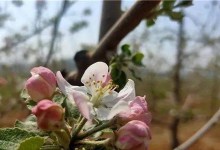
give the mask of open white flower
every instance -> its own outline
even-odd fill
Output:
[[[116,87],[113,83],[110,76],[108,71],[108,67],[105,63],[101,62],[97,62],[88,67],[81,79],[81,81],[85,86],[73,86],[68,83],[62,76],[60,72],[57,72],[57,79],[58,85],[60,89],[69,99],[75,103],[78,108],[80,112],[86,119],[91,120],[95,116],[101,120],[108,120],[116,115],[121,112],[130,111],[128,104],[130,101],[134,100],[135,96],[134,83],[132,80],[129,80],[123,89],[118,93],[114,91]]]

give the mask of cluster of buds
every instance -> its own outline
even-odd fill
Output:
[[[116,92],[117,85],[115,85],[112,79],[107,65],[102,62],[98,62],[88,67],[81,79],[81,81],[85,86],[74,86],[69,84],[63,77],[59,71],[55,74],[47,68],[43,67],[36,67],[31,70],[32,75],[27,81],[25,85],[26,90],[29,95],[31,100],[35,101],[36,105],[32,109],[32,113],[36,116],[39,129],[46,131],[51,131],[55,133],[64,149],[73,149],[78,145],[82,146],[83,144],[101,142],[93,139],[91,135],[106,128],[112,129],[112,135],[108,137],[100,137],[100,139],[105,139],[102,144],[121,150],[131,150],[135,149],[140,150],[148,150],[148,142],[151,138],[151,135],[149,126],[151,121],[151,117],[145,97],[136,96],[135,92],[134,81],[130,79],[128,81],[122,90]],[[52,101],[53,97],[58,94],[62,96],[75,107],[79,113],[80,118],[73,118],[74,122],[73,124],[69,123],[72,121],[68,120],[69,116],[65,116],[64,110],[69,111],[67,107]],[[62,134],[61,130],[68,134]],[[98,119],[99,124],[96,123]]]
[[[54,73],[50,70],[47,68],[43,67],[39,66],[41,67],[36,67],[31,70],[31,72],[32,76],[26,81],[25,87],[30,97],[33,101],[37,102],[37,106],[33,107],[32,112],[37,118],[38,127],[43,130],[46,131],[53,131],[61,129],[61,128],[63,124],[63,117],[64,111],[62,107],[51,100],[52,97],[56,89],[56,77]]]

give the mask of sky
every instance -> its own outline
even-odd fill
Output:
[[[55,57],[66,58],[72,58],[76,51],[80,50],[82,43],[94,45],[98,43],[99,26],[100,22],[102,1],[100,0],[78,0],[67,12],[60,25],[59,31],[63,33],[63,38],[62,42],[59,42],[60,48],[63,49],[56,52]],[[35,7],[35,0],[24,0],[22,7],[17,7],[13,5],[10,1],[6,1],[2,0],[0,3],[1,8],[0,12],[10,12],[12,17],[7,21],[4,27],[0,29],[0,47],[4,45],[3,41],[4,37],[13,33],[17,33],[24,34],[32,31],[35,23],[36,12]],[[197,38],[197,34],[201,31],[192,19],[196,20],[199,24],[203,24],[207,19],[210,10],[207,5],[208,1],[204,0],[195,0],[193,6],[186,9],[185,11],[190,17],[185,17],[187,33],[188,35]],[[166,17],[159,17],[156,22],[156,24],[153,28],[147,29],[144,21],[131,33],[121,42],[121,44],[129,42],[133,37],[137,36],[146,30],[148,30],[153,34],[155,30],[164,31],[168,29],[166,28],[170,28],[175,35],[178,29],[178,24],[172,21]],[[161,38],[157,36],[145,42],[148,44],[142,44],[143,51],[147,48],[148,50],[152,50],[153,53],[157,53],[159,52],[162,56],[167,58],[169,64],[173,64],[175,61],[176,42],[164,43],[163,47],[159,47],[158,38]],[[50,18],[56,14],[60,8],[61,1],[55,0],[49,0],[43,15],[44,18]],[[13,63],[14,62],[21,61],[23,54],[18,52],[23,48],[21,45],[14,49],[14,55],[4,57],[4,54],[0,53],[0,57],[2,55],[0,62],[9,62]],[[76,22],[81,20],[84,19],[88,21],[89,26],[85,28],[74,34],[69,33],[69,28],[73,22]],[[126,10],[134,4],[135,0],[123,0],[122,5],[122,9]],[[49,28],[42,33],[43,40],[49,42],[50,38],[51,28]],[[83,16],[82,14],[84,9],[89,8],[92,12],[90,16]],[[32,38],[25,43],[26,44],[36,45],[36,38]],[[42,50],[42,55],[46,55],[48,51],[47,47]],[[201,52],[201,55],[208,57],[206,50],[205,52]],[[27,30],[24,30],[24,25]],[[203,61],[204,65],[207,62]]]

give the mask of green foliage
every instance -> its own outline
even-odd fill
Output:
[[[121,53],[112,58],[112,59],[110,63],[110,73],[113,80],[115,84],[117,84],[119,87],[119,89],[123,88],[127,81],[127,76],[125,72],[125,68],[129,68],[128,69],[131,73],[136,79],[141,80],[141,78],[136,75],[135,70],[131,68],[131,65],[141,67],[139,66],[143,66],[143,65],[142,61],[144,56],[141,52],[137,51],[133,51],[130,49],[130,45],[127,44],[123,44],[121,48]]]
[[[20,144],[19,148],[17,149],[20,150],[39,150],[44,143],[44,138],[38,136],[36,137],[32,137],[27,139],[21,143]]]
[[[18,128],[26,130],[30,132],[36,133],[38,135],[45,136],[43,135],[48,135],[47,133],[40,130],[38,128],[36,121],[36,117],[34,115],[30,115],[25,121],[18,121],[18,120],[16,121],[14,126]]]
[[[16,128],[6,128],[4,129],[0,129],[0,149],[3,150],[26,150],[27,146],[29,146],[28,150],[29,149],[30,150],[30,145],[32,146],[33,144],[33,150],[37,149],[36,150],[40,148],[41,144],[42,146],[44,142],[44,138],[37,136],[37,134],[22,129]]]
[[[137,65],[138,66],[143,66],[142,61],[144,57],[144,54],[140,52],[138,52],[134,54],[131,59],[132,59],[133,64]]]
[[[182,12],[183,11],[177,11],[173,9],[177,8],[188,7],[192,5],[193,5],[192,0],[182,0],[177,3],[177,1],[175,0],[164,0],[159,7],[155,8],[155,9],[152,13],[150,17],[146,20],[146,23],[147,27],[150,27],[154,25],[156,20],[158,16],[168,16],[171,20],[176,21],[181,21],[183,19],[184,15]]]

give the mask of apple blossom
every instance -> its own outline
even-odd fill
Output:
[[[129,80],[123,89],[119,93],[115,91],[116,85],[114,85],[112,80],[109,74],[107,64],[101,62],[97,62],[88,67],[82,77],[81,81],[85,86],[71,86],[62,76],[60,72],[57,72],[57,82],[60,89],[70,100],[74,101],[79,110],[84,117],[89,120],[94,116],[101,120],[109,120],[117,114],[123,111],[129,111],[128,102],[134,99],[135,97],[134,82],[131,80]]]
[[[50,100],[45,99],[38,102],[38,103],[34,108],[33,106],[32,112],[37,118],[37,123],[39,128],[43,130],[50,131],[55,131],[61,129],[63,125],[63,117],[64,113],[63,108],[59,105],[55,103]]]
[[[41,67],[36,67],[31,70],[32,77],[29,78],[26,82],[25,86],[28,93],[33,100],[37,102],[43,99],[47,98],[51,98],[56,88],[56,78],[53,72],[47,68],[40,66]]]
[[[147,124],[148,126],[150,123],[151,119],[151,115],[149,111],[148,110],[147,101],[146,103],[145,97],[137,96],[134,100],[129,103],[130,111],[131,112],[123,112],[119,114],[118,123],[123,125],[124,124],[132,120],[139,120]]]
[[[151,138],[151,134],[149,128],[146,124],[141,121],[135,120],[129,122],[120,128],[116,133],[117,138],[116,139],[116,144],[115,144],[118,149],[125,150],[147,150],[148,148],[148,142]]]

